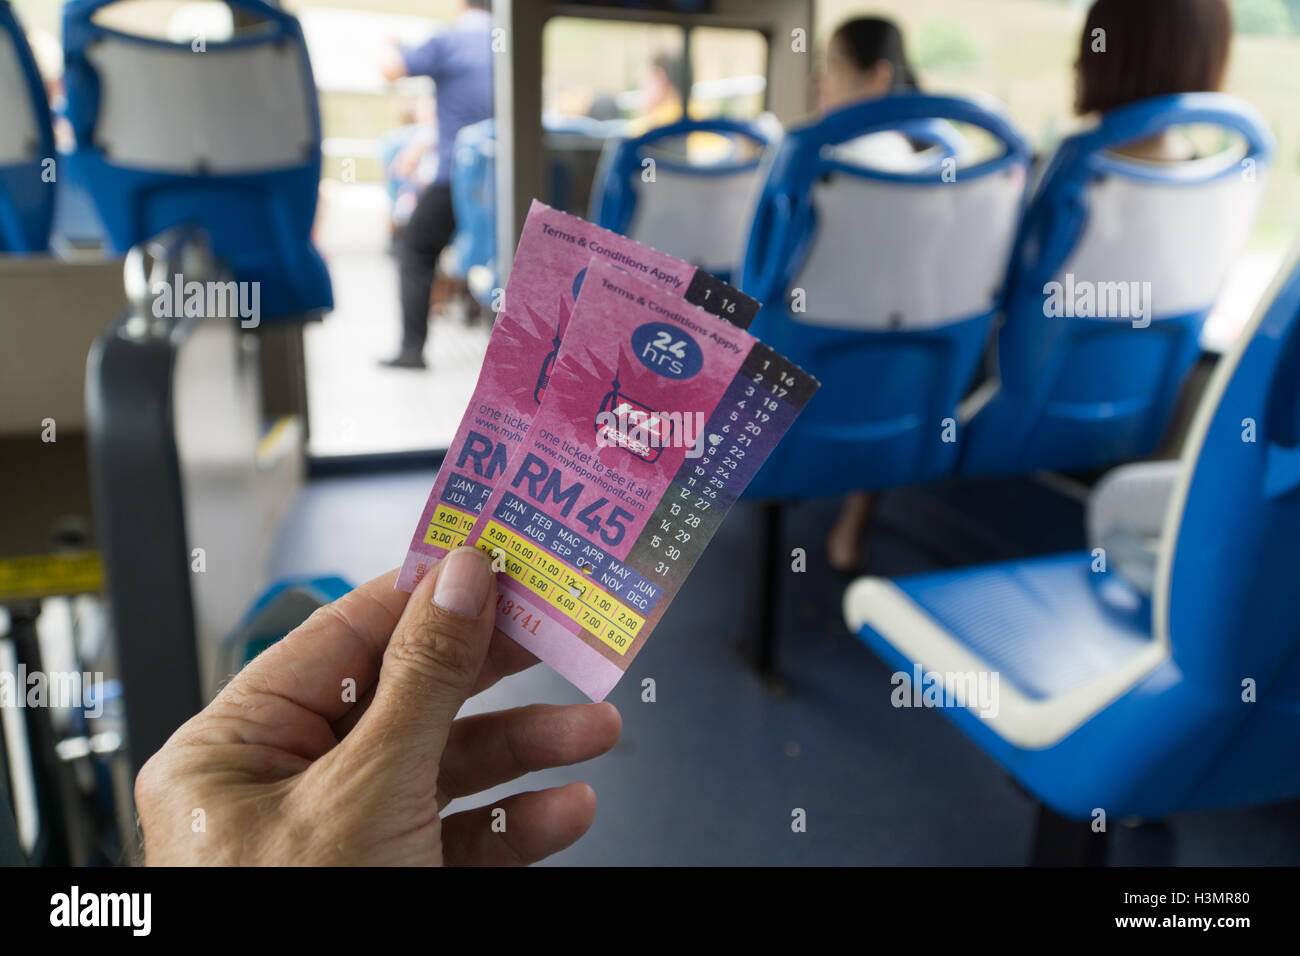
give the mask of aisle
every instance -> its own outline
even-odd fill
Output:
[[[433,323],[425,353],[429,366],[425,371],[381,368],[379,361],[397,353],[400,335],[396,264],[389,252],[386,229],[387,199],[381,187],[371,184],[335,185],[324,195],[316,238],[327,261],[334,288],[335,308],[323,321],[306,328],[306,358],[311,424],[310,454],[315,457],[384,453],[445,448],[450,442],[474,387],[489,334],[486,326],[467,327],[456,315]]]

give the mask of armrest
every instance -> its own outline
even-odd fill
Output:
[[[1153,589],[1156,558],[1168,504],[1179,470],[1178,461],[1159,461],[1133,464],[1114,469],[1098,484],[1088,502],[1086,521],[1090,549],[1102,548],[1106,551],[1108,567],[1123,577],[1138,591],[1149,596]]]

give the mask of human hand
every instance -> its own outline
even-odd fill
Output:
[[[401,46],[396,37],[389,35],[385,40],[379,54],[378,67],[381,74],[387,82],[392,83],[408,75],[405,59],[403,55]]]
[[[439,817],[447,803],[539,770],[588,760],[609,750],[618,739],[622,721],[612,704],[527,707],[455,719],[466,698],[537,662],[535,657],[493,628],[498,587],[485,555],[462,547],[440,562],[409,595],[393,588],[396,571],[373,580],[318,612],[246,666],[203,711],[181,726],[141,770],[135,790],[147,864],[460,865],[529,864],[567,847],[588,830],[595,813],[595,794],[585,782],[515,795],[495,805]]]

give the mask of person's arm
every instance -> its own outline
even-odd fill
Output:
[[[442,59],[442,36],[434,36],[418,47],[404,49],[393,40],[380,65],[381,71],[387,81],[394,82],[402,77],[426,75],[436,78]]]

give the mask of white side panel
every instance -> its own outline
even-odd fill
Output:
[[[29,92],[13,40],[8,34],[0,34],[0,165],[10,165],[29,160],[40,150],[39,133],[31,105]]]
[[[1157,538],[1163,530],[1163,519],[1179,470],[1178,460],[1162,460],[1131,463],[1111,470],[1094,488],[1087,502],[1086,521],[1089,547],[1097,547],[1107,532],[1123,526],[1143,537]]]
[[[1232,262],[1250,235],[1262,194],[1261,182],[1248,182],[1239,176],[1229,176],[1207,184],[1187,186],[1160,184],[1110,174],[1087,191],[1088,220],[1082,236],[1058,276],[1058,281],[1072,273],[1077,288],[1080,282],[1149,282],[1153,317],[1175,316],[1207,308],[1215,302]]]
[[[933,328],[989,312],[1003,282],[1017,228],[1025,175],[1019,168],[967,182],[929,184],[885,183],[841,174],[812,188],[817,220],[816,235],[806,261],[791,287],[805,289],[807,312],[799,319],[809,324],[869,330]]]
[[[1150,596],[1154,587],[1154,573],[1165,514],[1181,467],[1177,460],[1132,463],[1112,470],[1095,487],[1087,503],[1086,520],[1089,549],[1104,548],[1108,567],[1141,593]]]
[[[300,50],[292,44],[262,44],[244,47],[209,46],[205,52],[192,52],[189,47],[148,45],[109,38],[92,46],[86,54],[102,80],[102,103],[95,136],[116,164],[137,168],[189,173],[201,162],[212,173],[256,172],[301,165],[313,143],[311,116],[313,93],[305,86]]]

